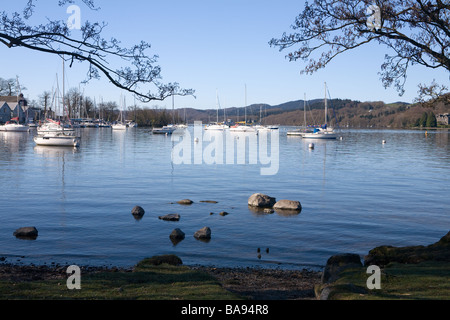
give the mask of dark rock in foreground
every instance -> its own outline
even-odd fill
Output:
[[[403,247],[381,246],[370,250],[367,256],[365,256],[364,262],[366,266],[373,265],[384,266],[392,262],[413,264],[425,261],[445,261],[450,262],[450,232],[449,232],[437,242],[428,246],[411,246]]]
[[[16,237],[21,239],[30,240],[35,240],[38,236],[38,230],[34,227],[24,227],[16,230],[13,234]]]
[[[152,266],[156,266],[164,264],[170,264],[168,265],[178,266],[183,264],[182,260],[177,256],[175,255],[162,255],[160,256],[156,256],[142,260],[136,266],[137,268],[141,268],[149,265]]]
[[[362,267],[361,259],[359,255],[350,253],[346,253],[342,254],[331,256],[328,260],[322,275],[322,284],[328,283],[336,281],[342,271],[347,268]]]

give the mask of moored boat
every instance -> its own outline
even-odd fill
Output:
[[[72,134],[63,132],[56,132],[54,133],[50,133],[39,135],[34,138],[34,142],[39,146],[58,146],[75,147],[79,147],[80,143],[80,138]]]
[[[30,129],[28,125],[22,124],[21,124],[17,121],[13,119],[14,120],[9,121],[4,125],[0,126],[0,131],[9,132],[28,132]]]

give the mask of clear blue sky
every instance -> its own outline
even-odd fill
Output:
[[[222,107],[244,106],[245,100],[245,84],[247,88],[247,104],[264,103],[274,105],[293,100],[303,99],[304,93],[310,99],[323,97],[323,84],[326,80],[332,98],[346,98],[363,101],[412,102],[416,96],[418,83],[430,83],[433,79],[442,84],[449,85],[449,72],[428,69],[419,66],[411,68],[405,88],[406,92],[401,98],[394,88],[384,89],[378,75],[387,49],[376,44],[341,55],[327,67],[313,75],[300,75],[302,62],[288,62],[285,58],[287,51],[279,52],[277,48],[271,48],[268,44],[269,40],[290,31],[290,26],[303,8],[305,1],[283,0],[278,1],[256,0],[190,0],[146,1],[142,0],[116,1],[94,0],[100,11],[91,11],[80,1],[74,2],[81,7],[81,20],[104,21],[109,24],[104,33],[106,38],[113,36],[122,41],[123,45],[130,46],[144,40],[152,45],[152,54],[158,54],[164,82],[179,82],[182,87],[196,89],[196,97],[176,97],[176,108],[192,107],[202,109],[216,108],[216,90],[218,90]],[[24,93],[30,99],[37,99],[42,92],[52,90],[56,85],[56,75],[62,76],[62,64],[58,57],[22,49],[9,49],[0,45],[0,78],[14,78],[19,75],[20,83],[28,88]],[[101,81],[93,80],[87,85],[80,86],[84,93],[98,100],[119,101],[122,92],[113,86],[103,77]],[[45,24],[46,18],[66,20],[69,16],[66,12],[67,7],[58,7],[57,0],[37,1],[36,12],[33,21]],[[66,69],[66,88],[78,87],[85,74],[88,65],[76,63],[72,69]],[[22,9],[27,1],[22,0],[3,4],[1,9],[10,12]],[[156,102],[146,105],[171,108],[171,99],[163,102]],[[135,101],[131,95],[127,95],[127,105]]]

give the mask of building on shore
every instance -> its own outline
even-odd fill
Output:
[[[450,113],[447,113],[443,114],[437,114],[436,117],[437,124],[444,125],[449,125],[450,123]]]
[[[28,107],[28,102],[24,97],[22,93],[18,96],[0,96],[0,123],[5,123],[9,121],[13,118],[19,118],[19,123],[25,123],[27,120],[27,118],[34,118],[34,110]],[[26,114],[33,111],[33,115]]]

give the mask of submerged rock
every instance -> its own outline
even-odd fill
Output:
[[[170,214],[163,216],[159,216],[159,219],[167,221],[179,221],[180,219],[180,215],[178,214]]]
[[[273,207],[273,206],[276,202],[276,198],[271,197],[267,195],[259,193],[254,193],[256,194],[251,195],[248,200],[248,205],[252,207],[263,207],[268,208]]]
[[[38,236],[38,230],[34,227],[24,227],[16,230],[13,234],[16,237],[22,239],[31,240],[35,240]]]
[[[188,199],[184,199],[176,202],[179,204],[184,205],[190,205],[194,202],[192,200]]]

